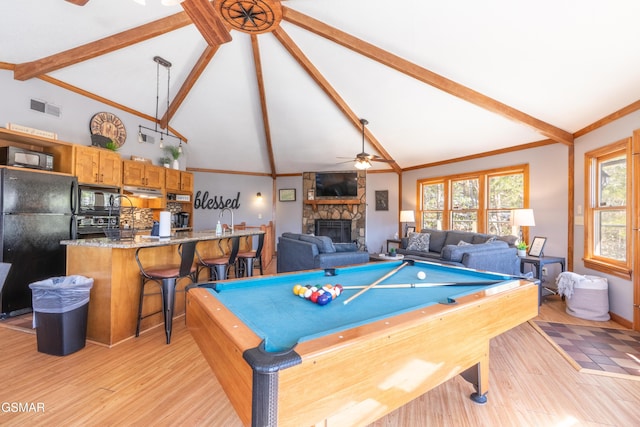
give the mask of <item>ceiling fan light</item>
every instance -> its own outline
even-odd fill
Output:
[[[356,159],[355,165],[356,169],[363,170],[365,170],[371,167],[370,161],[362,159],[358,159],[357,161]]]

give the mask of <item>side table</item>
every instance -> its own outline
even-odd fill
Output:
[[[542,299],[542,291],[543,287],[542,282],[542,268],[546,265],[557,263],[561,265],[561,271],[564,272],[565,270],[565,257],[560,257],[543,255],[539,257],[530,256],[520,257],[520,267],[521,273],[524,273],[525,264],[532,264],[536,272],[536,279],[538,279],[540,283],[539,286],[539,305],[541,305]],[[554,293],[556,291],[551,291]]]

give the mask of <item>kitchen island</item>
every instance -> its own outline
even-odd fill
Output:
[[[179,244],[191,241],[197,241],[197,251],[204,257],[213,257],[228,253],[230,238],[240,236],[240,250],[251,250],[252,236],[265,232],[259,229],[245,229],[217,236],[214,231],[180,232],[168,238],[159,239],[146,235],[138,235],[132,240],[115,241],[104,238],[60,241],[66,248],[66,275],[80,275],[95,279],[90,297],[87,330],[87,339],[110,346],[114,345],[135,335],[140,287],[140,271],[135,259],[135,253],[138,248],[146,248],[138,253],[143,266],[179,263],[180,259],[177,249]],[[176,290],[175,314],[180,315],[184,313],[184,287],[191,282],[186,278],[179,281]],[[145,312],[161,311],[161,298],[159,294],[145,297]],[[162,312],[142,320],[141,331],[163,323]],[[203,280],[207,279],[203,270]]]

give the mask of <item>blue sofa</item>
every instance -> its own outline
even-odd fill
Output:
[[[358,251],[356,243],[333,243],[329,237],[323,236],[317,236],[285,232],[280,237],[277,246],[277,273],[307,270],[366,263],[370,260],[368,252]]]
[[[428,237],[422,236],[413,239],[414,247],[410,248],[410,238],[402,238],[401,247],[396,251],[410,259],[422,260],[512,275],[521,277],[520,266],[520,259],[517,255],[515,244],[517,238],[513,236],[496,236],[487,234],[450,230],[424,229],[417,235],[428,234]],[[418,249],[414,248],[420,240],[429,242]]]

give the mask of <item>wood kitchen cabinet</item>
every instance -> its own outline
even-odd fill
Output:
[[[172,191],[180,192],[185,193],[193,193],[193,174],[189,172],[184,172],[179,170],[171,169],[166,169],[165,174],[165,184],[167,192]]]
[[[88,146],[78,145],[74,147],[74,173],[78,178],[79,183],[107,185],[117,187],[121,186],[122,166],[122,160],[119,154],[110,150]]]
[[[156,166],[142,162],[129,160],[123,160],[123,181],[124,185],[131,185],[162,189],[164,187],[165,177],[165,168],[160,166]]]

